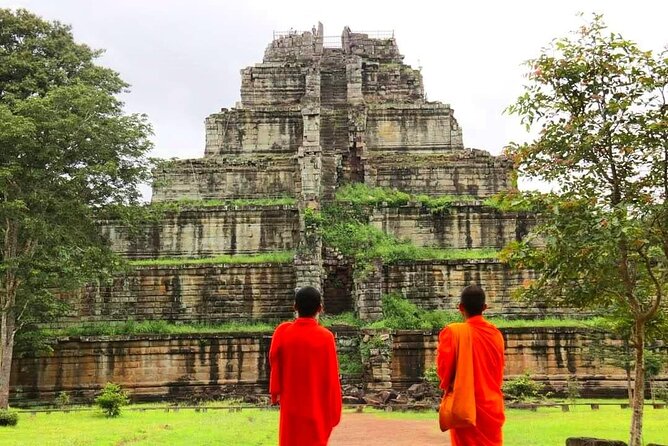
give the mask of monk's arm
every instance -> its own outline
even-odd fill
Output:
[[[331,422],[330,424],[332,428],[340,423],[342,408],[342,398],[341,387],[339,377],[339,368],[335,342],[333,335],[329,344],[328,362],[330,365],[328,372],[328,378],[330,389],[330,403],[331,407],[330,411],[331,417]]]
[[[280,378],[281,360],[280,350],[281,326],[277,327],[277,328],[272,336],[269,354],[270,374],[270,382],[269,389],[272,404],[277,404],[279,400],[279,396],[281,392],[281,382]]]
[[[440,379],[440,388],[445,391],[449,389],[454,379],[455,366],[456,362],[456,354],[452,332],[447,326],[440,332],[437,353],[437,373]]]

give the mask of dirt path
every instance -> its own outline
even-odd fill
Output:
[[[409,446],[436,445],[443,446],[450,445],[448,433],[441,433],[438,428],[436,418],[432,421],[422,420],[404,420],[380,418],[372,414],[345,413],[339,426],[335,428],[330,439],[329,446],[385,446],[389,445],[398,446]]]

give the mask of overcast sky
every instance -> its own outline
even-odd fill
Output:
[[[154,156],[187,158],[202,157],[204,148],[204,117],[224,107],[232,107],[239,99],[240,69],[260,61],[274,30],[308,30],[319,21],[323,22],[326,36],[339,36],[346,25],[354,31],[394,30],[397,42],[406,62],[415,67],[421,66],[428,99],[450,103],[463,132],[465,146],[498,152],[510,141],[527,139],[516,117],[503,116],[502,111],[520,94],[525,69],[522,62],[538,55],[541,48],[553,38],[564,36],[584,22],[576,13],[602,12],[611,30],[639,43],[645,49],[661,50],[668,42],[668,1],[656,0],[561,0],[545,1],[495,0],[385,1],[347,0],[320,1],[188,0],[0,0],[0,7],[24,7],[46,18],[71,24],[76,40],[106,51],[100,62],[116,70],[132,87],[125,100],[128,111],[146,113],[154,126]]]

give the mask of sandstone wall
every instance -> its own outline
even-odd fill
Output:
[[[463,148],[462,134],[457,122],[449,106],[444,104],[403,104],[399,105],[376,106],[368,109],[365,138],[367,146],[370,151],[389,150],[414,151],[427,151],[437,149]]]
[[[505,357],[506,364],[504,374],[505,379],[513,378],[528,372],[534,379],[544,382],[552,391],[564,393],[568,377],[577,377],[581,390],[582,396],[611,396],[622,397],[626,395],[626,379],[624,370],[608,365],[596,357],[594,345],[599,341],[606,345],[617,345],[620,341],[610,339],[602,333],[594,333],[588,330],[579,328],[507,328],[502,330],[506,346]],[[418,331],[402,331],[392,337],[393,355],[391,363],[391,376],[392,388],[403,389],[420,380],[425,370],[435,364],[438,334]],[[668,382],[668,374],[664,372],[659,378],[658,382]]]
[[[281,62],[265,62],[241,70],[242,81],[241,86],[241,95],[242,103],[245,108],[262,106],[299,104],[305,92],[304,66]]]
[[[90,285],[72,298],[73,309],[63,323],[140,320],[166,320],[174,322],[220,322],[253,319],[278,320],[292,317],[295,282],[294,265],[288,264],[236,264],[140,267],[125,276],[114,279],[112,284]]]
[[[238,333],[234,334],[168,335],[152,335],[117,337],[60,338],[51,354],[44,353],[33,356],[17,356],[13,363],[11,386],[12,401],[24,403],[31,401],[51,402],[60,391],[71,392],[75,398],[91,398],[107,381],[113,381],[130,390],[134,400],[189,399],[208,398],[243,392],[267,393],[268,377],[268,351],[270,344],[270,333]],[[563,390],[567,376],[577,376],[586,396],[623,396],[625,391],[624,371],[604,365],[594,360],[589,347],[596,336],[582,329],[503,329],[506,346],[506,378],[528,372],[547,383],[555,390]],[[403,389],[421,380],[425,370],[434,365],[437,333],[416,331],[400,331],[389,336],[378,333],[392,347],[388,362],[372,362],[370,372],[380,379],[390,379],[386,382],[375,382],[377,388],[388,387]],[[362,338],[376,335],[369,331],[358,332],[350,329],[335,329],[339,352],[349,354],[355,354]],[[387,368],[387,372],[372,370],[375,366]],[[664,372],[659,381],[668,382],[668,376]],[[603,342],[616,343],[604,337]],[[374,379],[368,373],[365,379]]]
[[[302,142],[303,122],[299,107],[291,110],[285,109],[266,109],[258,110],[238,109],[226,110],[209,116],[205,121],[206,133],[205,156],[209,157],[230,154],[266,154],[295,153]],[[261,95],[257,97],[265,97]]]
[[[512,291],[521,286],[524,280],[535,278],[531,271],[516,272],[495,260],[486,260],[470,260],[416,261],[384,266],[382,289],[383,294],[398,293],[404,296],[422,308],[431,309],[456,310],[461,291],[466,285],[477,284],[482,286],[486,293],[490,315],[501,315],[514,318],[543,316],[547,314],[554,315],[567,310],[548,309],[540,306],[530,306],[512,298]]]
[[[12,377],[12,396],[14,400],[24,402],[28,400],[51,402],[60,391],[71,392],[74,399],[90,399],[108,382],[114,382],[129,390],[134,400],[188,399],[195,400],[198,396],[211,398],[243,390],[249,391],[266,389],[268,381],[268,354],[270,343],[270,334],[250,334],[218,335],[154,335],[107,338],[64,338],[58,341],[51,356],[47,355],[17,359],[13,364]]]
[[[290,250],[297,247],[299,240],[299,211],[293,206],[260,206],[246,207],[217,206],[202,208],[185,208],[178,212],[168,213],[161,221],[142,227],[138,233],[129,234],[127,228],[115,225],[111,222],[105,222],[102,227],[102,233],[109,238],[113,250],[129,258],[138,259],[165,257],[208,257],[223,254],[238,254]]]
[[[406,65],[395,63],[374,63],[366,59],[363,63],[362,76],[362,91],[364,99],[367,103],[391,102],[396,103],[424,103],[424,91],[421,72]]]
[[[493,208],[483,206],[478,203],[474,204],[459,203],[444,212],[433,214],[431,210],[419,205],[409,205],[396,208],[388,207],[375,208],[370,218],[370,224],[401,240],[408,240],[419,246],[433,246],[445,248],[471,248],[492,247],[501,248],[510,242],[522,239],[536,223],[535,215],[527,213],[501,212]]]
[[[264,198],[294,196],[300,181],[295,160],[292,156],[259,156],[251,158],[212,158],[174,161],[169,165],[154,172],[153,193],[152,201],[156,202],[182,200],[209,200],[239,198]]]
[[[443,195],[470,195],[476,197],[485,198],[513,188],[512,167],[508,160],[491,156],[488,152],[466,149],[452,152],[448,154],[431,154],[372,153],[365,161],[365,183],[371,186],[394,188],[414,194]]]

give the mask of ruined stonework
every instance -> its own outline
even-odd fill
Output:
[[[241,100],[234,108],[224,108],[205,119],[206,142],[203,159],[170,161],[155,171],[153,202],[294,197],[297,203],[294,210],[236,209],[232,212],[213,209],[178,213],[162,224],[149,227],[140,237],[123,239],[116,227],[106,228],[117,250],[132,258],[145,258],[249,253],[276,250],[295,250],[295,287],[310,285],[325,290],[325,306],[336,311],[354,310],[360,317],[373,319],[380,316],[380,295],[394,289],[413,299],[409,286],[391,286],[394,280],[382,266],[369,278],[350,280],[353,271],[348,268],[345,291],[332,286],[330,252],[325,252],[317,228],[309,227],[305,214],[318,211],[334,198],[338,186],[353,182],[431,196],[460,195],[480,200],[514,187],[511,161],[464,145],[463,133],[449,104],[427,101],[420,71],[404,63],[393,33],[360,34],[345,28],[336,47],[320,25],[310,31],[277,33],[265,52],[262,62],[241,70]],[[499,248],[526,235],[535,222],[531,214],[501,213],[478,202],[458,204],[439,214],[412,204],[398,208],[377,207],[370,216],[370,224],[414,245],[447,248]],[[444,296],[437,292],[427,307],[441,307],[450,301],[435,302]],[[452,286],[463,286],[480,277],[467,275]],[[427,303],[424,298],[416,298],[417,303]],[[337,303],[329,305],[330,294]]]
[[[511,291],[533,277],[532,271],[513,272],[495,260],[426,260],[385,264],[378,259],[367,274],[356,274],[354,262],[324,243],[314,216],[334,200],[339,187],[353,182],[431,196],[459,195],[462,199],[437,212],[413,201],[397,208],[382,204],[369,210],[369,224],[416,246],[462,249],[499,248],[526,235],[536,222],[529,213],[501,212],[484,204],[484,198],[515,188],[512,163],[506,157],[467,147],[452,106],[426,99],[421,72],[404,63],[393,33],[358,33],[345,28],[335,46],[319,24],[310,31],[276,33],[261,62],[241,70],[240,103],[213,113],[205,120],[203,158],[167,160],[154,170],[152,203],[166,208],[164,214],[132,232],[113,221],[99,222],[115,251],[130,259],[172,259],[165,263],[136,267],[108,283],[92,284],[68,297],[72,303],[71,312],[58,324],[159,320],[175,323],[215,323],[250,320],[277,321],[292,318],[294,289],[308,285],[322,289],[326,313],[353,312],[363,320],[381,318],[383,294],[399,293],[425,309],[454,309],[459,290],[475,282],[483,286],[490,297],[491,313],[512,317],[545,316],[546,308],[527,308],[511,299]],[[266,392],[268,335],[230,334],[66,339],[57,342],[54,355],[16,358],[12,386],[14,398],[49,399],[62,389],[88,396],[107,381],[118,382],[140,398],[178,398],[189,392],[218,395],[242,387]],[[388,349],[365,358],[363,379],[377,390],[416,381],[433,354],[433,332],[408,345],[403,334],[387,334]],[[358,334],[344,335],[338,330],[339,347],[353,356],[365,339]],[[283,259],[259,263],[245,256],[280,252]],[[185,264],[190,258],[209,258],[200,264]],[[214,259],[222,255],[236,256],[233,261]],[[422,359],[403,359],[410,351]]]
[[[77,401],[89,401],[106,382],[114,382],[130,390],[134,401],[161,400],[198,400],[230,395],[254,393],[266,394],[268,383],[268,353],[270,342],[270,333],[231,333],[227,334],[158,335],[106,337],[75,337],[58,339],[52,354],[42,353],[18,357],[13,362],[11,387],[14,402],[31,400],[51,403],[60,391],[66,391]],[[551,390],[563,394],[568,378],[577,377],[583,396],[626,396],[625,372],[621,369],[602,364],[592,358],[590,347],[596,339],[608,345],[618,342],[604,334],[578,329],[543,329],[517,328],[502,330],[507,347],[505,376],[512,377],[528,372],[536,379],[545,382]],[[437,333],[421,331],[376,332],[334,328],[339,352],[364,362],[364,379],[368,391],[387,389],[404,390],[413,384],[421,382],[425,370],[434,365],[437,339]],[[373,340],[373,345],[362,358],[361,347]],[[664,374],[657,378],[659,383],[668,383],[668,376]],[[343,376],[344,383],[356,382],[355,377]]]

